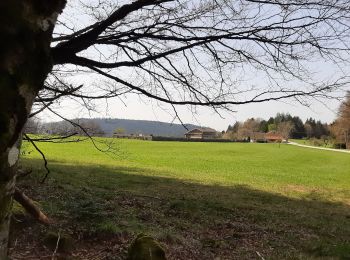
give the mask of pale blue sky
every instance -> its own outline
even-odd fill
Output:
[[[340,102],[336,100],[321,100],[321,102],[309,98],[305,100],[311,106],[307,107],[293,100],[273,101],[265,103],[251,104],[232,107],[236,112],[231,112],[221,111],[221,116],[209,108],[197,107],[195,112],[187,107],[177,107],[177,112],[184,123],[191,123],[214,128],[218,130],[223,130],[227,128],[228,124],[232,124],[236,121],[242,121],[251,117],[268,119],[266,118],[273,116],[278,112],[289,113],[294,116],[299,116],[304,120],[309,117],[326,122],[330,122],[335,119],[337,110]],[[180,123],[176,118],[174,121],[174,113],[171,106],[159,103],[145,98],[141,98],[135,94],[131,94],[120,98],[115,98],[108,101],[102,100],[95,103],[95,108],[97,112],[88,113],[82,106],[69,100],[63,101],[58,105],[55,106],[55,110],[70,119],[78,117],[105,117],[131,119],[153,120],[160,121]],[[228,74],[235,73],[233,80],[233,84],[236,78],[242,81],[233,86],[233,89],[247,89],[253,86],[260,90],[269,88],[269,81],[263,75],[256,71],[242,66],[237,68],[233,71],[228,71]],[[329,78],[340,75],[350,76],[350,71],[349,67],[341,67],[329,62],[313,60],[307,60],[303,61],[311,71],[316,73],[311,75],[313,79],[322,82]],[[89,24],[89,15],[95,15],[96,9],[90,9],[78,8],[80,1],[70,1],[68,6],[61,17],[64,17],[69,26],[77,25],[76,30]],[[98,79],[90,74],[76,76],[70,81],[76,85],[84,84],[88,86],[88,89],[95,89],[89,85],[104,84],[103,78]],[[299,89],[307,86],[305,85],[299,86],[300,82],[289,80],[283,81],[283,87]],[[130,73],[123,71],[119,71],[115,72],[130,78],[135,76],[135,81],[141,79],[134,75],[139,71],[130,71]],[[55,116],[53,116],[48,113],[44,113],[41,117],[44,121],[60,120]],[[237,97],[241,100],[250,99],[243,93]],[[56,29],[66,32],[67,29],[63,27]],[[349,86],[344,88],[350,90]],[[80,14],[85,12],[85,16]],[[89,52],[85,55],[91,55]]]
[[[197,107],[197,111],[193,112],[188,107],[177,107],[177,110],[183,122],[197,124],[211,127],[217,130],[226,130],[228,125],[232,124],[236,121],[242,121],[251,117],[268,119],[270,116],[274,116],[277,112],[289,113],[294,116],[298,116],[305,120],[310,117],[326,122],[331,122],[335,119],[337,110],[339,105],[339,101],[333,100],[326,101],[327,105],[321,103],[310,99],[310,107],[304,106],[292,100],[280,101],[279,102],[273,101],[264,103],[243,105],[235,107],[237,112],[233,112],[221,111],[221,116],[209,108],[203,107]],[[97,112],[88,113],[81,105],[69,101],[61,103],[56,110],[68,118],[85,117],[105,117],[129,119],[137,119],[170,122],[174,119],[171,107],[149,100],[131,94],[129,97],[123,99],[123,103],[120,99],[112,99],[108,101],[108,106],[105,100],[99,101],[96,105]],[[46,113],[41,117],[45,121],[60,120],[55,116]],[[180,123],[177,119],[173,123]]]

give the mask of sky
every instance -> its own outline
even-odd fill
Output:
[[[323,104],[317,101],[309,99],[310,103],[309,108],[292,100],[280,101],[272,101],[263,103],[242,105],[234,107],[235,111],[231,112],[227,111],[219,111],[220,115],[211,108],[203,107],[196,107],[196,112],[187,107],[176,107],[178,114],[183,123],[190,123],[213,128],[219,131],[226,130],[228,126],[233,124],[237,121],[243,121],[251,117],[267,119],[274,116],[278,113],[288,113],[294,116],[298,116],[304,121],[309,117],[329,123],[335,119],[340,102],[336,100],[327,100],[327,104]],[[174,118],[174,114],[172,108],[154,101],[134,95],[130,95],[122,100],[116,98],[108,101],[102,100],[96,104],[96,111],[89,113],[79,104],[68,101],[56,106],[55,110],[60,112],[64,116],[70,119],[85,117],[98,117],[143,120],[159,121],[173,123],[181,123],[178,119]],[[45,112],[40,118],[44,121],[55,121],[60,119],[53,115]]]
[[[250,104],[231,107],[233,112],[219,110],[217,114],[213,109],[202,107],[193,108],[185,107],[175,107],[178,115],[182,122],[211,127],[219,131],[227,129],[228,125],[232,125],[237,121],[243,121],[252,117],[266,119],[279,113],[288,113],[294,116],[299,116],[303,121],[310,117],[329,123],[335,119],[340,100],[321,100],[321,102],[307,97],[308,106],[303,105],[293,100],[273,101],[262,103]],[[120,98],[98,101],[93,105],[96,111],[92,112],[86,111],[82,105],[69,100],[63,101],[54,107],[61,115],[70,119],[82,117],[99,117],[148,120],[167,122],[180,123],[179,119],[174,117],[174,112],[172,107],[146,98],[141,98],[135,94],[129,94]],[[74,6],[70,9],[66,8],[63,15],[66,15],[66,21],[74,23],[79,20],[78,25],[83,26],[89,24],[87,16],[78,15],[81,10]],[[335,67],[330,63],[315,62],[313,66],[312,70],[317,70],[320,76],[320,80],[322,83],[322,76],[333,76]],[[94,80],[88,74],[75,77],[74,81],[76,85],[82,82],[86,84]],[[254,74],[254,71],[250,71],[251,76],[245,76],[254,78],[250,84],[260,86],[264,80],[258,75]],[[42,121],[54,121],[61,119],[45,111],[40,117]],[[299,83],[292,81],[284,83],[291,86]],[[95,9],[90,11],[94,13]],[[67,29],[63,28],[63,32]],[[79,1],[72,2],[80,3]],[[349,67],[347,70],[350,73]]]

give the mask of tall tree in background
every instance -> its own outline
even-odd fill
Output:
[[[39,134],[42,126],[41,125],[40,120],[34,117],[28,119],[24,127],[23,132],[27,134]]]
[[[250,140],[251,138],[255,138],[255,135],[258,131],[259,133],[259,128],[261,120],[259,119],[249,118],[251,119],[247,119],[242,125],[241,124],[237,131],[237,138],[240,140],[246,139]]]
[[[340,106],[338,114],[338,117],[332,126],[332,131],[334,134],[337,140],[337,142],[341,143],[345,143],[346,148],[350,150],[350,92],[348,92],[345,99]]]
[[[291,133],[294,128],[292,121],[282,121],[284,122],[280,122],[277,127],[277,132],[282,135],[283,138],[288,141],[288,140],[290,137]]]
[[[304,124],[302,120],[298,116],[294,116],[292,119],[293,125],[294,125],[294,129],[292,131],[291,137],[294,138],[302,138],[306,136]]]
[[[168,104],[175,109],[175,105],[199,105],[230,109],[234,105],[294,98],[303,103],[307,102],[305,96],[317,98],[334,96],[332,91],[344,85],[347,81],[341,74],[332,73],[340,77],[326,79],[314,74],[312,68],[319,68],[320,62],[342,63],[344,69],[348,64],[350,19],[348,15],[350,10],[348,0],[289,1],[285,0],[210,1],[161,0],[109,1],[69,1],[64,13],[59,17],[66,4],[66,0],[2,0],[0,4],[0,33],[2,40],[0,44],[0,250],[0,259],[6,258],[10,214],[15,183],[16,168],[23,129],[28,117],[34,116],[46,109],[60,116],[52,105],[65,98],[72,98],[88,106],[90,100],[115,97],[128,93],[135,93]],[[89,74],[88,80],[76,79],[76,72]],[[71,21],[71,17],[80,20],[77,24]],[[260,78],[248,84],[247,79]],[[106,79],[101,85],[101,78]]]
[[[325,135],[329,135],[328,125],[323,123],[320,121],[318,120],[317,122],[316,120],[312,118],[308,118],[305,122],[304,127],[307,138],[316,138],[320,139],[321,137]]]
[[[262,120],[260,123],[259,127],[259,131],[262,132],[266,133],[267,131],[268,133],[268,124],[266,120]]]

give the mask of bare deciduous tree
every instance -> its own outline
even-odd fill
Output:
[[[41,125],[40,120],[34,117],[30,118],[29,118],[26,123],[23,132],[29,134],[37,134],[39,133],[41,129]]]
[[[66,0],[2,0],[0,4],[0,34],[3,39],[0,44],[0,211],[0,258],[4,259],[7,253],[8,227],[15,183],[16,168],[23,128],[29,115],[33,116],[46,109],[53,111],[51,105],[65,97],[69,97],[89,106],[88,100],[114,97],[127,93],[136,93],[172,105],[199,105],[230,109],[230,105],[235,105],[293,98],[304,104],[304,96],[315,98],[334,96],[332,91],[343,86],[347,79],[335,72],[336,78],[324,79],[312,73],[323,62],[342,63],[343,69],[349,63],[349,0],[319,0],[311,1],[263,0],[215,1],[163,0],[107,1],[73,1],[68,3],[64,13],[58,17],[65,7]],[[76,73],[89,75],[89,80],[79,83],[73,78]],[[100,77],[105,79],[104,84],[93,82]],[[75,23],[70,22],[72,16],[82,21]],[[246,83],[252,78],[251,84]]]
[[[241,140],[246,139],[256,139],[256,136],[259,131],[259,126],[261,121],[260,119],[256,119],[252,118],[247,120],[238,128],[237,134],[237,138]]]
[[[339,108],[338,117],[332,126],[332,131],[336,138],[337,142],[342,143],[344,143],[347,149],[350,149],[350,92],[348,92],[346,97],[344,101],[341,104]]]
[[[290,121],[283,121],[285,122],[280,122],[277,127],[277,131],[284,139],[288,141],[289,138],[291,133],[294,128],[294,126],[292,122]]]

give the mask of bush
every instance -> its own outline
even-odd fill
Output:
[[[323,140],[315,138],[311,138],[310,141],[312,145],[320,147],[325,145],[323,144],[325,144]]]

